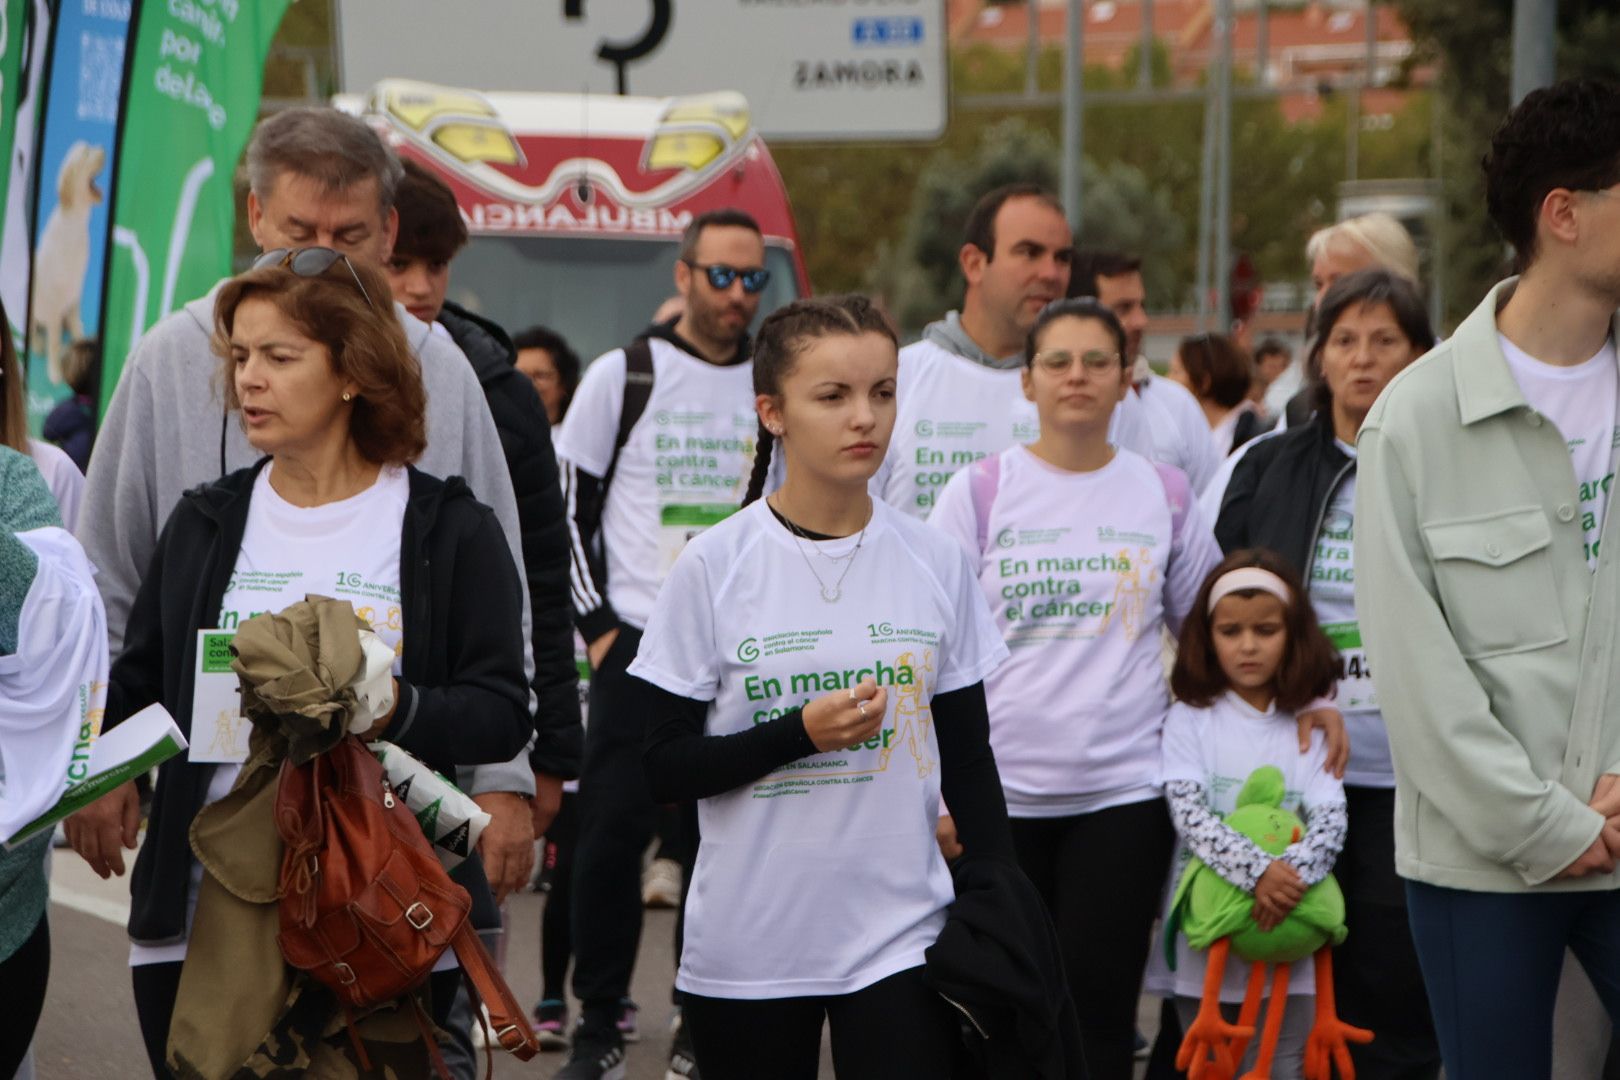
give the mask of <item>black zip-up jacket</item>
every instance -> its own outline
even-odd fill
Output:
[[[533,687],[537,696],[536,742],[529,758],[534,771],[566,779],[579,776],[583,738],[579,707],[570,579],[570,534],[547,416],[531,381],[515,367],[516,349],[502,327],[446,300],[438,319],[470,362],[481,385],[501,441],[515,495],[532,617]]]
[[[1282,555],[1308,582],[1316,539],[1334,492],[1355,467],[1355,460],[1337,446],[1330,421],[1318,412],[1303,425],[1254,444],[1235,469],[1225,492],[1214,533],[1224,553],[1248,547],[1266,547]]]
[[[460,477],[442,481],[411,468],[400,555],[403,644],[400,698],[386,737],[446,775],[457,765],[508,761],[526,745],[532,729],[523,666],[519,583],[504,534],[491,509],[477,502]],[[152,702],[161,702],[190,739],[196,631],[214,627],[241,547],[254,480],[267,461],[186,492],[169,517],[132,606],[123,651],[111,668],[104,725],[109,730]],[[148,833],[132,872],[130,938],[144,944],[168,944],[184,937],[191,858],[188,828],[204,802],[213,766],[190,764],[182,754],[162,764],[154,791]],[[458,867],[457,880],[493,908],[480,863],[473,857]]]

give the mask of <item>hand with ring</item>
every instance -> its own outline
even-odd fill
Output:
[[[806,732],[818,751],[825,752],[854,747],[881,731],[886,705],[886,691],[869,677],[845,691],[837,691],[824,695],[805,706],[802,715]]]

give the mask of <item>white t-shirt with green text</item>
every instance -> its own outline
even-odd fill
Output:
[[[1202,784],[1212,812],[1224,818],[1236,808],[1237,796],[1253,770],[1268,764],[1281,770],[1286,784],[1282,807],[1305,819],[1320,807],[1345,801],[1342,783],[1325,769],[1326,745],[1323,732],[1313,731],[1310,752],[1300,754],[1294,714],[1278,712],[1274,705],[1263,713],[1229,692],[1204,709],[1177,702],[1164,725],[1161,782],[1187,780]],[[1203,991],[1206,953],[1189,950],[1184,934],[1176,938],[1175,994],[1198,999]],[[1220,996],[1222,1002],[1242,1002],[1250,967],[1234,958],[1228,963]],[[1309,957],[1291,966],[1289,995],[1314,994],[1314,967]],[[1171,880],[1173,889],[1191,856],[1179,842]]]
[[[652,394],[620,453],[602,515],[601,537],[606,559],[608,601],[624,623],[644,628],[661,584],[687,540],[736,511],[752,469],[758,425],[750,361],[720,367],[688,354],[665,340],[649,340],[654,372]],[[622,410],[626,373],[624,349],[605,353],[588,367],[567,412],[556,446],[558,456],[600,479],[611,464]],[[585,612],[601,606],[601,597],[576,597],[576,607]],[[576,573],[575,589],[593,587]]]
[[[279,612],[313,594],[351,602],[355,610],[396,653],[395,674],[399,674],[403,642],[403,614],[400,589],[400,556],[404,515],[409,496],[408,472],[402,467],[384,467],[373,485],[350,498],[316,507],[298,507],[286,501],[271,487],[272,461],[255,478],[242,543],[214,627],[232,632],[255,615]],[[131,945],[131,966],[183,960],[187,944],[183,941],[169,946]],[[229,793],[241,769],[237,764],[217,764],[210,777],[204,804],[215,802]],[[187,930],[202,875],[202,865],[192,860]],[[194,742],[205,733],[191,732]]]
[[[1160,466],[1123,449],[1101,470],[1073,473],[1045,462],[1024,446],[999,455],[1000,476],[984,533],[987,551],[978,551],[978,520],[968,471],[948,483],[929,522],[957,540],[973,561],[982,595],[1011,651],[1010,659],[986,680],[992,741],[1011,816],[1022,818],[1065,817],[1158,797],[1159,731],[1170,704],[1161,639],[1166,626],[1176,633],[1206,575],[1222,557],[1211,532],[1190,500],[1178,543]]]
[[[933,834],[939,811],[940,763],[931,707],[934,696],[980,683],[1007,655],[963,555],[949,539],[876,500],[865,536],[810,543],[790,535],[762,500],[690,542],[668,577],[629,672],[681,697],[710,702],[704,732],[720,736],[740,732],[872,676],[888,694],[882,731],[857,745],[799,759],[741,788],[698,802],[702,838],[686,908],[685,942],[676,986],[687,992],[734,999],[847,994],[920,964],[943,926],[954,888]],[[847,570],[839,600],[829,604],[820,593]]]
[[[1395,782],[1391,750],[1355,608],[1354,529],[1356,474],[1352,468],[1333,492],[1315,540],[1307,589],[1320,625],[1341,655],[1345,670],[1338,683],[1335,702],[1343,715],[1352,750],[1344,781],[1358,787],[1394,788]],[[1353,460],[1357,455],[1356,447],[1338,440],[1338,448]]]
[[[1601,531],[1615,474],[1615,447],[1620,444],[1620,426],[1617,422],[1617,394],[1620,390],[1615,343],[1608,339],[1596,355],[1575,366],[1557,366],[1535,359],[1499,333],[1498,338],[1512,374],[1530,406],[1552,421],[1567,441],[1575,474],[1588,568],[1596,570]]]

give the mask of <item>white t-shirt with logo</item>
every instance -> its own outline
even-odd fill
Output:
[[[1596,570],[1600,535],[1615,474],[1615,447],[1620,444],[1620,426],[1617,422],[1617,396],[1620,392],[1615,344],[1609,339],[1591,359],[1573,366],[1557,366],[1534,359],[1499,333],[1498,338],[1513,376],[1530,406],[1553,422],[1568,443],[1578,489],[1588,568]]]
[[[760,501],[689,543],[666,582],[629,673],[686,698],[709,701],[706,735],[732,735],[873,676],[888,694],[882,731],[857,746],[802,758],[748,785],[698,803],[702,839],[687,902],[684,947],[676,986],[701,995],[739,999],[848,994],[921,963],[944,923],[954,888],[933,834],[939,810],[940,762],[931,709],[933,697],[981,682],[1007,654],[961,552],[949,539],[876,500],[866,535],[822,542],[797,540]],[[820,593],[846,571],[838,602],[827,603]]]
[[[971,473],[961,473],[947,485],[929,522],[954,537],[970,555],[981,591],[1011,651],[1011,658],[986,680],[993,745],[1011,816],[1022,818],[1063,817],[1156,798],[1160,729],[1170,704],[1162,655],[1162,630],[1178,630],[1207,574],[1222,558],[1211,532],[1190,500],[1178,543],[1173,536],[1172,513],[1158,465],[1123,449],[1103,468],[1087,473],[1068,472],[1045,462],[1024,446],[999,455],[1000,476],[985,528],[986,550],[980,554]]]
[[[1236,808],[1237,796],[1253,770],[1269,764],[1281,770],[1286,785],[1282,806],[1305,820],[1320,807],[1345,801],[1342,783],[1325,770],[1326,744],[1322,731],[1313,731],[1310,752],[1300,754],[1294,715],[1271,708],[1262,713],[1229,692],[1204,710],[1176,702],[1164,724],[1161,781],[1189,780],[1203,785],[1211,811],[1224,818]],[[1190,950],[1183,934],[1176,939],[1175,994],[1199,999],[1203,992],[1206,953]],[[1227,967],[1221,993],[1222,1002],[1242,1002],[1250,967],[1234,957]],[[1314,994],[1314,967],[1309,957],[1292,965],[1289,994]],[[1171,891],[1192,855],[1178,843]]]
[[[214,627],[233,631],[254,615],[279,612],[313,594],[351,602],[355,610],[396,653],[395,674],[399,674],[403,643],[403,614],[400,589],[400,556],[404,515],[409,498],[409,475],[403,467],[383,467],[374,485],[350,498],[316,507],[298,507],[284,500],[270,485],[274,462],[266,465],[254,481],[242,543]],[[131,945],[131,966],[176,961],[185,957],[186,942],[156,947]],[[204,803],[214,803],[229,793],[241,769],[237,764],[214,765]],[[203,868],[193,858],[187,922],[188,931]],[[194,743],[201,733],[192,732]]]
[[[686,353],[664,339],[649,340],[654,372],[652,394],[620,454],[602,515],[601,534],[606,557],[608,601],[624,623],[644,628],[661,583],[687,540],[736,511],[752,469],[758,425],[750,362],[719,367]],[[626,375],[625,351],[618,348],[588,366],[562,424],[556,447],[558,455],[593,476],[602,477],[611,463],[622,409]],[[601,597],[578,598],[583,610],[601,606]]]
[[[1040,433],[1037,407],[1023,396],[1021,368],[995,370],[924,339],[900,350],[896,393],[897,419],[886,458],[871,484],[872,495],[917,518],[927,518],[943,488],[955,472],[975,460],[1036,439]],[[1133,393],[1116,408],[1110,426],[1110,441],[1152,457],[1153,435],[1146,405]]]
[[[1395,778],[1387,731],[1379,706],[1355,606],[1354,533],[1356,474],[1352,468],[1333,492],[1314,543],[1307,588],[1320,625],[1342,657],[1345,671],[1337,684],[1336,704],[1344,718],[1351,751],[1344,782],[1355,786],[1394,788]],[[1336,439],[1337,448],[1353,460],[1357,457],[1356,447]]]

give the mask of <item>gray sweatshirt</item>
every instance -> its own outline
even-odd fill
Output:
[[[95,568],[106,610],[112,656],[118,657],[133,600],[168,516],[186,490],[252,464],[261,456],[247,441],[239,423],[224,410],[222,361],[211,349],[215,289],[153,325],[130,354],[97,437],[76,532]],[[411,348],[420,360],[427,399],[427,449],[416,464],[425,472],[441,477],[463,476],[480,501],[492,507],[509,541],[515,566],[523,567],[515,499],[499,438],[477,378],[461,350],[396,304],[395,310]],[[473,794],[497,791],[533,793],[534,783],[525,752],[509,763],[478,767],[460,778]],[[533,678],[530,602],[524,585],[522,601],[526,680]]]

